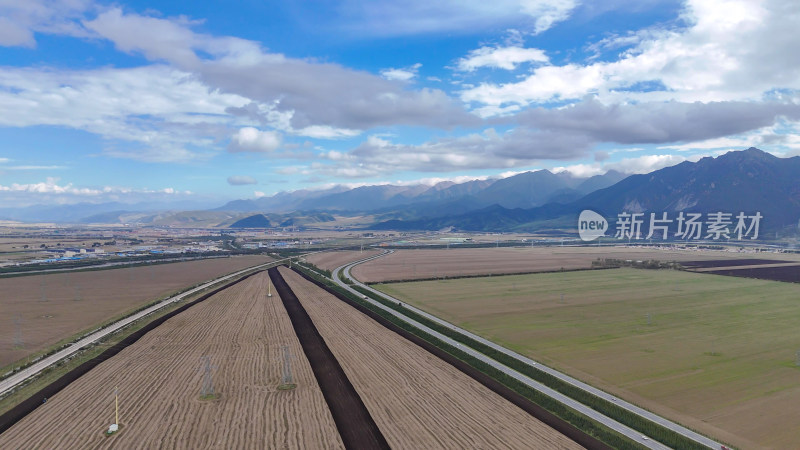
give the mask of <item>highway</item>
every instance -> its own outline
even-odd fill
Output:
[[[361,297],[365,296],[339,280],[339,272],[360,287],[395,302],[402,303],[404,307],[442,325],[539,369],[577,387],[616,404],[646,419],[659,424],[710,448],[717,449],[724,448],[722,444],[644,409],[638,407],[610,394],[581,382],[567,375],[474,334],[404,302],[359,282],[349,272],[355,266],[384,256],[394,251],[388,250],[381,254],[338,267],[332,273],[333,281],[343,288]],[[616,421],[492,359],[481,353],[429,328],[393,309],[387,307],[375,300],[366,297],[366,300],[418,328],[456,347],[520,381],[645,446],[654,449],[662,449],[667,447]]]
[[[93,264],[76,267],[71,267],[44,269],[37,270],[6,272],[0,273],[0,277],[22,276],[38,274],[56,273],[78,271],[98,270],[112,268],[117,268],[129,265],[144,265],[201,260],[208,259],[217,259],[229,257],[230,256],[204,256],[200,257],[183,257],[156,259],[128,261],[107,262],[103,263]]]

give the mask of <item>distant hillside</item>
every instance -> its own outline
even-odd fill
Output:
[[[288,214],[259,214],[251,215],[240,219],[227,226],[230,228],[262,228],[281,227],[304,226],[327,222],[331,222],[336,220],[334,216],[326,212],[312,211],[308,212],[296,212]]]
[[[272,227],[272,223],[267,217],[262,214],[257,214],[238,220],[229,226],[229,228],[268,228]]]

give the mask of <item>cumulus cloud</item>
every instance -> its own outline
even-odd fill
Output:
[[[252,177],[248,176],[235,175],[227,178],[227,183],[234,186],[249,185],[257,184],[257,180]]]
[[[466,72],[470,72],[483,67],[497,68],[508,70],[514,70],[519,64],[529,62],[547,63],[549,60],[544,51],[536,48],[524,48],[519,46],[497,47],[484,46],[477,49],[473,50],[466,56],[457,61],[457,69]]]
[[[760,100],[764,94],[777,88],[800,90],[800,57],[795,50],[800,46],[800,34],[796,32],[796,25],[800,19],[800,3],[789,0],[769,0],[761,3],[744,0],[688,0],[681,14],[682,20],[688,25],[683,28],[654,30],[636,36],[638,43],[614,60],[584,64],[573,62],[564,65],[539,67],[523,80],[501,84],[487,83],[465,90],[461,95],[463,100],[483,104],[501,105],[509,103],[523,104],[576,100],[588,94],[597,94],[611,100],[662,101],[671,99],[688,102],[701,101]],[[638,89],[641,84],[649,85],[650,89]]]
[[[192,191],[175,189],[171,187],[156,189],[148,189],[113,186],[77,186],[72,183],[60,184],[58,178],[48,177],[45,181],[33,183],[15,183],[8,185],[0,185],[0,200],[7,206],[18,204],[27,205],[39,203],[48,204],[57,204],[72,203],[78,201],[88,201],[92,202],[107,201],[159,199],[193,195]]]
[[[588,99],[582,102],[559,109],[534,108],[519,114],[518,119],[527,125],[555,132],[582,134],[595,141],[629,144],[642,143],[664,143],[703,140],[742,133],[772,125],[780,118],[785,117],[795,120],[800,119],[800,104],[769,102],[718,102],[704,103],[654,102],[621,105],[617,104],[606,105],[595,99]]]
[[[523,128],[500,134],[492,129],[464,136],[443,138],[417,145],[399,144],[378,136],[369,136],[362,144],[348,152],[330,151],[323,156],[333,164],[312,163],[311,170],[327,175],[352,178],[382,175],[405,171],[430,172],[447,172],[472,169],[523,167],[540,160],[572,159],[586,155],[591,142],[583,136],[566,134],[560,135]]]
[[[0,67],[0,101],[5,107],[0,109],[0,125],[19,127],[42,125],[62,126],[91,132],[108,139],[105,155],[152,162],[184,162],[208,157],[208,152],[197,149],[213,147],[215,142],[230,133],[229,128],[235,119],[225,114],[226,108],[243,106],[250,101],[245,98],[212,90],[189,73],[161,65],[125,69],[106,68],[91,70],[56,70],[44,68],[22,68]]]
[[[417,125],[445,127],[474,123],[476,119],[457,102],[441,90],[431,89],[409,90],[404,83],[387,80],[379,76],[329,63],[322,63],[290,58],[280,54],[266,52],[255,42],[229,37],[215,37],[194,32],[187,20],[172,20],[124,13],[118,9],[111,9],[84,23],[87,28],[112,42],[122,51],[140,53],[151,60],[167,61],[181,69],[197,74],[208,86],[261,103],[273,105],[276,110],[289,115],[291,126],[300,129],[315,125],[347,129],[362,129],[383,125]]]
[[[544,32],[555,24],[568,18],[579,2],[572,0],[496,0],[489,2],[478,0],[441,0],[434,2],[422,0],[403,0],[359,2],[350,0],[343,2],[340,13],[339,21],[346,24],[340,27],[360,35],[366,33],[374,35],[387,36],[432,33],[472,32],[476,30],[493,29],[511,26],[520,26],[533,33]]]
[[[533,32],[535,34],[541,33],[552,27],[555,23],[560,22],[568,18],[572,10],[577,6],[578,2],[574,0],[521,0],[521,6],[523,12],[534,18],[535,22]]]
[[[659,154],[655,155],[644,155],[639,157],[629,158],[624,158],[618,161],[610,162],[596,162],[592,164],[577,164],[573,165],[556,167],[551,170],[554,172],[566,171],[577,177],[589,177],[597,175],[602,175],[610,170],[614,170],[626,174],[642,174],[647,173],[667,167],[670,167],[688,160],[693,161],[699,160],[702,156],[700,155],[694,155],[690,157],[685,157],[680,155],[666,154]]]
[[[381,75],[388,80],[402,81],[406,82],[416,78],[419,68],[422,66],[419,62],[413,65],[405,68],[392,68],[384,69],[380,71]]]
[[[15,46],[36,47],[35,32],[42,32],[74,36],[86,37],[90,34],[80,26],[79,20],[91,6],[91,0],[36,0],[14,1],[0,1],[0,46]]]
[[[240,129],[231,139],[228,149],[229,152],[272,152],[280,147],[281,143],[281,135],[273,131],[262,131],[253,127],[245,127]]]

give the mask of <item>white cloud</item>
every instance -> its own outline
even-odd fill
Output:
[[[258,183],[256,179],[249,176],[235,175],[227,178],[228,184],[235,186],[248,185],[252,185]]]
[[[726,148],[733,149],[741,149],[759,145],[760,141],[759,136],[754,135],[746,138],[739,138],[727,137],[711,139],[686,144],[659,146],[658,149],[668,149],[680,151],[703,150]]]
[[[433,33],[473,32],[477,30],[495,29],[510,26],[523,26],[528,31],[535,33],[544,32],[555,24],[568,18],[578,2],[573,0],[494,0],[490,2],[483,0],[439,0],[434,2],[423,0],[382,0],[365,2],[350,0],[342,2],[341,15],[336,22],[345,24],[339,26],[339,33],[343,29],[362,36],[366,34],[386,36]]]
[[[760,100],[766,92],[777,88],[800,89],[800,57],[796,51],[800,44],[800,33],[796,33],[796,25],[800,20],[800,3],[790,0],[769,0],[763,3],[744,0],[688,0],[683,10],[681,17],[688,25],[682,29],[674,30],[662,29],[640,34],[638,43],[615,60],[587,64],[571,63],[560,66],[547,66],[538,68],[522,81],[502,84],[484,83],[462,93],[462,100],[492,105],[540,103],[579,99],[588,94],[598,94],[601,100],[609,102],[678,100],[687,102],[698,101]],[[643,83],[654,87],[646,92],[636,86]]]
[[[172,188],[165,188],[156,190],[146,189],[135,189],[131,188],[114,186],[94,187],[81,187],[75,186],[71,183],[60,185],[57,178],[49,177],[43,182],[24,184],[14,183],[10,185],[0,185],[0,192],[5,193],[17,193],[44,194],[85,197],[94,197],[115,194],[156,194],[179,195],[192,195],[191,191],[183,191]]]
[[[164,66],[146,66],[127,69],[104,68],[93,70],[59,70],[44,68],[22,68],[0,67],[0,101],[5,107],[0,109],[0,125],[19,127],[42,125],[64,126],[94,133],[110,141],[104,155],[156,162],[172,162],[189,161],[209,156],[188,147],[209,148],[230,133],[229,128],[237,119],[227,114],[226,109],[247,104],[249,100],[239,96],[214,91],[190,74]]]
[[[473,50],[465,57],[458,60],[457,65],[458,70],[470,72],[482,67],[498,68],[508,70],[514,70],[520,63],[532,62],[547,63],[549,60],[544,51],[536,48],[524,48],[519,46],[501,47],[493,47],[485,46],[480,48]]]
[[[313,125],[297,130],[293,130],[294,133],[301,136],[323,139],[340,139],[358,136],[362,132],[359,130],[355,130],[343,128],[339,128],[328,126]]]
[[[281,135],[273,131],[262,131],[256,128],[250,127],[245,127],[240,129],[232,138],[227,151],[234,152],[272,152],[281,146]]]
[[[15,46],[34,47],[36,43],[32,31],[28,28],[24,27],[8,18],[4,17],[0,17],[0,45],[7,46]]]
[[[310,166],[313,171],[327,176],[350,177],[371,177],[406,171],[427,172],[450,172],[460,170],[495,168],[510,168],[527,166],[536,161],[570,159],[584,156],[588,151],[590,142],[582,136],[565,133],[559,134],[535,131],[522,127],[502,134],[492,129],[463,136],[437,139],[417,145],[408,145],[393,142],[387,138],[371,135],[360,145],[348,152],[330,151],[322,155],[329,163],[315,162]]]
[[[390,68],[381,70],[380,73],[382,76],[388,80],[408,82],[417,77],[418,71],[421,66],[420,62],[413,65],[405,68]]]
[[[698,161],[703,155],[693,155],[690,157],[684,157],[679,155],[667,154],[659,154],[657,155],[645,155],[633,158],[625,158],[618,161],[610,162],[596,162],[592,164],[579,164],[555,167],[551,169],[554,172],[566,171],[577,177],[587,177],[604,174],[610,170],[615,170],[622,173],[629,174],[644,174],[667,167],[673,166],[685,161]]]
[[[27,171],[31,170],[60,170],[67,169],[67,166],[55,165],[18,165],[16,166],[6,166],[0,167],[0,169],[9,170]]]
[[[209,87],[248,98],[255,102],[270,105],[278,111],[289,115],[292,127],[299,130],[314,125],[348,129],[361,129],[383,125],[405,125],[450,126],[474,123],[475,119],[443,91],[434,89],[407,90],[405,84],[384,79],[379,76],[333,64],[289,58],[279,54],[265,52],[256,42],[230,37],[215,37],[191,31],[191,23],[184,19],[164,19],[133,14],[124,14],[119,8],[113,8],[84,23],[87,28],[110,40],[122,51],[141,54],[154,61],[167,61],[182,70],[196,74]]]
[[[522,11],[535,19],[534,34],[539,34],[549,29],[556,23],[566,20],[569,16],[570,12],[577,6],[578,2],[574,0],[521,0]]]
[[[35,32],[40,32],[73,36],[86,37],[90,34],[80,26],[79,20],[87,10],[91,8],[91,0],[26,0],[22,1],[6,0],[0,2],[0,46],[17,46],[36,47]]]

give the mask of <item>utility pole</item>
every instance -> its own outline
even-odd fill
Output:
[[[106,432],[107,436],[116,433],[119,429],[119,418],[118,395],[118,387],[115,387],[114,392],[115,416],[114,423],[111,424]]]
[[[115,395],[115,424],[119,424],[119,414],[118,393],[118,387],[115,387],[114,393]]]

